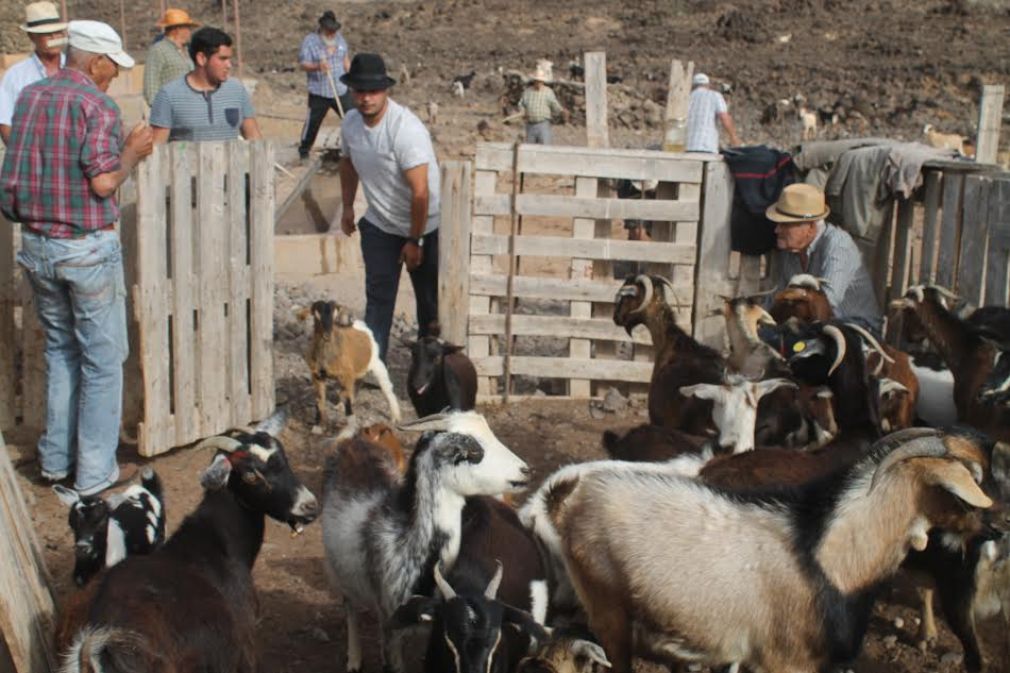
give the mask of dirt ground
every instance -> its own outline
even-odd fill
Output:
[[[500,123],[499,98],[504,89],[498,69],[531,71],[539,57],[553,60],[557,76],[565,77],[569,61],[592,49],[605,49],[611,73],[623,80],[611,87],[611,145],[640,148],[660,141],[661,130],[654,110],[665,103],[670,58],[689,60],[731,90],[727,96],[744,142],[789,146],[799,141],[800,127],[795,117],[761,122],[764,111],[778,99],[804,94],[812,106],[856,110],[869,121],[865,129],[843,123],[822,131],[822,138],[863,133],[915,139],[927,122],[945,131],[974,135],[979,84],[1006,82],[1010,64],[1002,47],[1010,21],[1010,1],[984,0],[642,0],[630,4],[613,0],[442,0],[423,2],[379,2],[355,0],[335,6],[352,50],[383,52],[395,78],[405,68],[411,78],[395,87],[393,96],[422,114],[430,100],[439,103],[439,119],[431,128],[440,160],[473,156],[479,121],[490,123],[489,139],[513,140],[520,129]],[[323,576],[319,525],[292,540],[285,526],[272,525],[254,573],[261,600],[261,670],[281,672],[342,671],[346,646],[342,613]],[[245,76],[258,79],[255,102],[267,134],[293,146],[303,113],[304,82],[295,65],[298,42],[329,2],[247,0],[241,3]],[[601,430],[641,423],[646,415],[642,403],[633,401],[625,410],[595,418],[586,402],[537,400],[483,409],[497,435],[543,477],[561,464],[604,457],[598,441]],[[291,307],[333,295],[320,283],[279,287],[275,312],[275,355],[278,401],[291,404],[295,415],[283,438],[295,468],[318,495],[327,438],[337,431],[311,432],[311,391],[301,355],[307,326],[295,324]],[[960,671],[960,646],[944,626],[936,649],[922,654],[915,646],[914,592],[900,579],[878,604],[861,658],[851,667],[859,673]],[[72,541],[63,508],[47,489],[33,481],[37,468],[28,438],[13,436],[12,450],[59,599],[71,593]],[[166,482],[170,531],[201,497],[196,477],[211,457],[204,452],[182,449],[150,461]],[[339,204],[333,173],[316,178],[316,205],[307,202],[280,230],[285,233],[323,232]],[[151,36],[160,3],[148,0],[125,7],[129,48],[139,57]],[[17,27],[22,19],[22,0],[0,0],[0,50],[25,51],[29,45]],[[69,0],[72,16],[102,19],[120,27],[119,3],[95,0]],[[409,357],[404,348],[394,341],[390,368],[404,410],[410,410],[403,385]],[[556,143],[582,145],[586,140],[578,98],[574,98],[574,124],[555,127]],[[365,387],[359,407],[365,421],[384,419],[385,404],[375,388]],[[220,0],[194,0],[183,5],[203,21],[220,26]],[[475,70],[474,86],[461,101],[449,95],[451,78]],[[1007,634],[987,624],[986,652],[1000,652]],[[394,336],[411,334],[409,313],[397,319]],[[367,666],[376,671],[375,636],[370,630]],[[121,463],[147,464],[124,446]],[[335,280],[342,295],[349,293],[344,279]]]

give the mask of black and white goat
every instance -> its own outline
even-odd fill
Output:
[[[432,568],[437,561],[451,568],[459,553],[461,540],[461,515],[467,496],[496,495],[521,489],[528,483],[530,468],[497,439],[481,415],[471,411],[435,415],[407,424],[402,428],[427,432],[419,440],[401,482],[386,469],[384,452],[365,443],[346,443],[326,462],[322,524],[326,571],[335,591],[344,597],[348,632],[348,671],[360,671],[362,654],[359,632],[360,613],[371,610],[379,614],[383,627],[383,662],[394,671],[403,671],[401,636],[391,628],[387,620],[413,593],[432,594]]]
[[[148,554],[165,541],[165,517],[163,488],[159,476],[149,467],[145,467],[141,475],[141,482],[130,486],[121,492],[105,496],[98,495],[81,497],[75,490],[54,484],[53,489],[60,500],[70,508],[68,519],[75,541],[75,562],[73,577],[76,584],[82,586],[103,569],[112,567],[130,555]]]
[[[257,600],[251,572],[263,541],[266,516],[287,524],[297,533],[318,515],[318,502],[292,471],[283,448],[276,436],[284,422],[277,414],[260,425],[255,433],[235,431],[205,440],[196,448],[215,448],[213,459],[200,478],[205,492],[202,501],[161,548],[149,555],[128,557],[90,585],[92,598],[78,605],[63,628],[70,643],[64,652],[60,673],[128,671],[209,671],[232,672],[257,670],[256,651]]]

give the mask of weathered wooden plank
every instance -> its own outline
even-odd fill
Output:
[[[15,258],[14,226],[0,215],[0,430],[13,428],[16,417],[16,352],[15,308],[17,304],[15,292],[15,273],[17,266]]]
[[[513,335],[532,336],[570,337],[574,339],[596,339],[612,341],[629,341],[627,333],[608,318],[578,318],[561,316],[515,315],[511,318]],[[504,333],[505,315],[476,315],[470,318],[470,334],[498,335]],[[635,330],[631,339],[635,343],[648,345],[652,343],[647,330]]]
[[[441,222],[439,229],[439,319],[442,337],[452,343],[461,345],[466,343],[470,296],[469,281],[470,255],[472,178],[470,162],[442,162]]]
[[[34,293],[27,275],[19,270],[16,274],[16,287],[15,292],[22,308],[21,312],[22,326],[20,337],[21,349],[21,402],[20,410],[23,428],[32,432],[40,433],[45,429],[47,404],[46,385],[46,369],[44,348],[45,338],[42,326],[39,320],[35,303]],[[21,230],[20,225],[14,234],[17,240],[16,250],[20,250],[20,234]]]
[[[721,317],[710,317],[713,310],[719,307],[718,293],[725,292],[725,286],[730,252],[729,227],[730,207],[733,191],[733,183],[726,165],[720,162],[707,163],[704,183],[705,199],[700,233],[698,239],[698,259],[702,261],[695,270],[693,313],[693,336],[701,342],[719,349],[723,347],[724,324]]]
[[[975,159],[977,163],[995,164],[997,160],[1005,90],[1004,84],[998,85],[983,85],[981,99],[979,107],[979,117]]]
[[[196,388],[195,384],[197,360],[196,336],[194,320],[195,298],[194,229],[192,199],[192,183],[191,162],[195,160],[195,145],[188,143],[174,143],[169,145],[171,162],[171,201],[172,235],[169,241],[172,263],[173,302],[172,307],[172,385],[174,396],[175,444],[183,445],[200,438]]]
[[[975,305],[980,305],[982,296],[989,211],[989,196],[991,181],[979,176],[967,176],[965,180],[963,199],[963,210],[960,255],[958,263],[958,273],[957,292],[965,300]]]
[[[939,223],[938,219],[942,188],[942,172],[935,170],[925,171],[924,182],[924,205],[923,232],[921,248],[921,263],[918,277],[920,284],[930,284],[933,280],[935,267],[937,238]]]
[[[579,377],[595,380],[602,380],[636,382],[648,382],[651,378],[653,363],[599,359],[567,359],[543,357],[513,356],[511,366],[513,374],[546,378],[556,378],[571,379]],[[503,358],[496,356],[472,359],[479,375],[495,377],[502,375]]]
[[[691,244],[665,243],[603,239],[580,240],[566,237],[534,236],[523,235],[515,241],[516,254],[526,256],[547,256],[610,260],[631,260],[680,264],[692,264],[694,259],[695,246]],[[508,237],[503,235],[482,235],[474,234],[470,248],[474,254],[496,255],[508,253]]]
[[[493,233],[494,218],[490,216],[479,216],[475,215],[472,220],[471,251],[470,263],[471,273],[489,275],[493,271],[491,256],[474,254],[472,247],[473,235]],[[476,170],[474,178],[474,197],[493,194],[496,189],[497,174],[492,171]],[[467,352],[470,357],[487,357],[490,353],[490,338],[486,336],[472,336],[468,337]],[[491,297],[485,296],[470,296],[470,315],[490,314]],[[478,379],[478,390],[480,394],[489,395],[497,392],[493,379],[481,375]],[[501,291],[498,296],[505,296],[507,279],[500,275]],[[471,295],[475,291],[471,284]]]
[[[584,70],[586,114],[587,146],[593,148],[604,148],[609,146],[607,106],[606,53],[602,51],[594,51],[584,53]]]
[[[198,244],[197,259],[199,311],[198,324],[199,362],[198,385],[201,436],[218,434],[231,426],[231,415],[227,401],[228,333],[224,314],[228,284],[228,266],[227,251],[228,227],[225,222],[223,181],[226,171],[224,143],[198,143],[197,152],[200,168],[197,178],[197,198],[195,239]]]
[[[57,669],[58,663],[52,640],[55,624],[55,605],[50,588],[52,581],[46,567],[28,510],[2,436],[0,434],[0,557],[3,561],[0,565],[0,637],[5,643],[16,672],[49,673]]]
[[[1010,277],[1008,277],[1008,266],[1010,266],[1010,181],[1000,180],[994,182],[990,196],[989,245],[986,263],[985,304],[1007,306],[1010,289]]]
[[[704,164],[719,158],[709,154],[678,154],[648,150],[604,149],[533,145],[520,145],[518,171],[529,174],[544,174],[636,180],[651,179],[669,182],[701,183]],[[499,143],[478,143],[475,164],[476,170],[511,171],[512,144]]]
[[[252,281],[251,306],[251,324],[250,369],[252,377],[252,412],[255,419],[264,418],[273,412],[275,396],[273,374],[273,296],[274,290],[272,245],[274,230],[274,147],[269,141],[255,141],[250,146],[251,167],[250,172],[251,192],[250,262]]]
[[[175,445],[174,420],[171,409],[169,345],[169,325],[164,310],[168,303],[168,264],[165,246],[167,238],[167,224],[164,182],[168,146],[155,147],[155,153],[138,166],[137,243],[137,284],[134,294],[140,333],[141,363],[144,386],[144,419],[138,428],[138,450],[142,456],[153,456],[167,451]]]
[[[592,260],[581,259],[576,256],[570,263],[570,279],[575,280],[584,280],[591,279],[593,274]],[[596,195],[598,182],[595,178],[576,177],[575,192],[577,198],[593,199]],[[590,219],[576,218],[573,222],[573,238],[592,240],[595,234],[595,222]],[[587,361],[591,356],[591,341],[584,339],[571,339],[569,345],[569,357]],[[591,392],[590,380],[581,377],[569,381],[569,395],[576,397],[588,397]],[[570,317],[580,319],[591,318],[592,308],[591,302],[574,302],[570,303]]]
[[[697,242],[698,222],[698,217],[688,218],[676,218],[673,240],[676,244],[693,245]],[[689,264],[673,265],[671,273],[667,274],[674,286],[680,292],[679,288],[693,283],[695,262]],[[678,186],[678,200],[685,202],[700,202],[701,192],[701,185],[695,184],[683,184]],[[688,301],[694,301],[692,296]]]
[[[942,286],[953,290],[955,280],[957,276],[957,263],[959,252],[962,217],[962,195],[964,180],[964,176],[959,174],[945,173],[943,185],[941,228],[939,232],[939,247],[935,277],[935,282]]]
[[[908,273],[911,265],[911,246],[913,238],[914,214],[915,216],[914,202],[910,199],[903,199],[899,198],[891,279],[889,285],[888,301],[902,296],[907,286]]]
[[[516,200],[517,213],[523,216],[537,216],[605,219],[632,219],[672,221],[698,220],[700,213],[700,204],[698,198],[687,198],[682,200],[595,198],[546,194],[519,194]],[[474,214],[504,216],[510,214],[510,195],[506,194],[477,197],[474,202]]]
[[[227,162],[228,175],[226,189],[228,234],[229,278],[227,306],[228,340],[228,386],[227,393],[231,414],[231,425],[235,427],[246,424],[253,420],[251,408],[251,395],[249,383],[249,357],[247,300],[249,295],[248,252],[248,193],[249,151],[247,143],[234,142],[228,145]]]
[[[664,135],[668,130],[676,120],[686,121],[694,67],[694,62],[688,61],[686,68],[680,60],[672,59],[668,87],[668,94],[664,117]]]
[[[576,280],[542,277],[517,276],[514,280],[513,292],[515,297],[535,299],[552,299],[566,301],[585,301],[613,303],[617,290],[623,285],[622,281],[605,278],[590,280]],[[505,297],[506,279],[505,275],[471,274],[470,279],[470,294],[474,298],[490,296],[495,297]],[[683,306],[689,306],[694,294],[693,284],[676,287],[678,299],[684,301]],[[471,309],[471,315],[476,314]]]

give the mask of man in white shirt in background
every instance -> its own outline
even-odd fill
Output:
[[[30,57],[14,65],[7,70],[0,82],[0,137],[7,145],[11,131],[11,124],[16,101],[22,90],[27,86],[54,74],[66,63],[63,50],[66,40],[67,23],[62,20],[54,2],[36,2],[25,6],[26,22],[20,26],[21,30],[27,33],[35,48]]]
[[[689,101],[687,121],[687,137],[684,149],[689,152],[719,153],[719,125],[728,133],[730,146],[740,146],[741,144],[724,98],[720,93],[711,89],[709,77],[702,73],[694,75],[692,83],[692,91]]]

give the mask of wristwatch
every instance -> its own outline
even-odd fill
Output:
[[[408,240],[416,245],[420,248],[424,248],[424,241],[423,237],[409,237]]]

